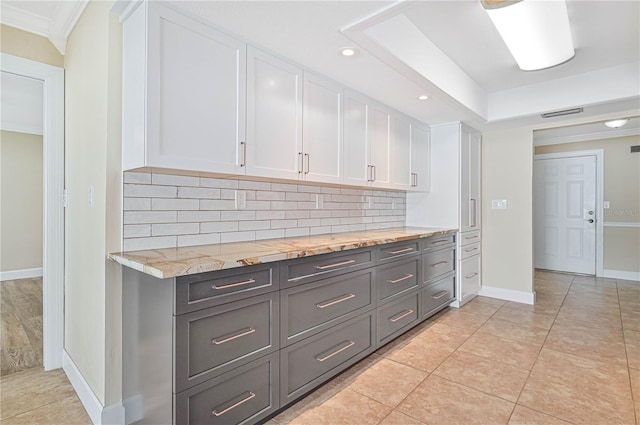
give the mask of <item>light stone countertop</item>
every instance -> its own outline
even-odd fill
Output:
[[[438,235],[455,233],[458,229],[403,227],[396,228],[288,238],[184,247],[122,252],[109,254],[109,258],[123,265],[161,279],[277,261],[342,251]]]

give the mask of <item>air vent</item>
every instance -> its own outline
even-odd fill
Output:
[[[630,148],[630,152],[633,153],[640,153],[640,145],[635,145],[637,146],[631,146]]]
[[[541,114],[542,119],[543,118],[549,118],[568,115],[576,114],[581,113],[583,112],[583,108],[575,108],[571,109],[563,110],[551,112]]]

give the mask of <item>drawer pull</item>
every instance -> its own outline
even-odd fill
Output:
[[[323,303],[316,304],[316,307],[321,309],[340,303],[353,298],[357,295],[353,294],[349,294],[347,295],[342,297],[334,300]]]
[[[465,239],[469,240],[472,239],[478,238],[478,235],[474,235],[472,236],[465,236]]]
[[[239,333],[232,336],[220,339],[217,338],[212,340],[212,344],[219,345],[230,341],[256,332],[255,328],[251,327],[248,327],[246,331],[242,331]]]
[[[407,316],[412,315],[410,314],[414,313],[414,310],[410,309],[411,310],[406,310],[404,313],[399,316],[392,319],[389,319],[390,322],[396,322]]]
[[[240,286],[254,283],[257,281],[254,279],[248,279],[248,280],[240,282],[230,284],[220,285],[214,285],[213,284],[212,289],[216,290],[220,290],[238,286]]]
[[[395,251],[389,251],[389,253],[394,255],[397,254],[413,251],[414,249],[413,247],[410,247],[402,249]]]
[[[323,362],[332,357],[349,348],[355,345],[355,341],[348,341],[347,345],[325,356],[320,356],[316,357],[316,361]]]
[[[444,239],[446,240],[440,240],[431,242],[430,244],[432,245],[436,245],[441,244],[448,243],[452,242],[448,239]]]
[[[432,295],[433,300],[434,299],[439,299],[443,297],[449,293],[449,292],[450,291],[444,290]]]
[[[401,278],[394,280],[387,280],[388,283],[395,284],[411,278],[415,276],[412,274],[407,274],[407,275]]]
[[[474,251],[478,249],[476,246],[475,248],[465,249],[465,252],[470,252]]]
[[[315,268],[319,270],[324,270],[354,263],[357,261],[355,259],[351,259],[346,261],[327,265],[319,266],[321,265],[316,265]]]
[[[464,277],[467,279],[470,279],[478,275],[478,274],[479,273],[475,272],[470,274]]]
[[[437,268],[444,265],[448,264],[448,261],[443,261],[436,263],[430,266],[433,268]]]
[[[232,405],[221,411],[217,411],[217,409],[213,410],[212,413],[215,416],[220,416],[232,410],[250,400],[254,398],[257,395],[253,392],[249,390],[249,395],[243,399]]]

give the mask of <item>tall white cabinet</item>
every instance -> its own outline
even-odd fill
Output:
[[[460,306],[476,296],[481,285],[481,136],[479,132],[461,123],[431,126],[431,157],[438,160],[431,163],[431,189],[429,193],[407,193],[407,226],[458,227],[456,259],[457,263],[456,290],[456,301],[451,305]]]

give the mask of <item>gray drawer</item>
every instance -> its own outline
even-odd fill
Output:
[[[420,241],[418,238],[413,240],[383,245],[378,248],[378,257],[381,262],[393,261],[394,260],[403,257],[417,255],[420,253]]]
[[[442,250],[434,251],[423,255],[423,281],[426,282],[450,272],[454,270],[455,266],[455,248],[448,248]]]
[[[436,282],[422,289],[422,309],[421,314],[423,320],[434,313],[440,308],[449,304],[455,297],[455,274],[454,274]]]
[[[419,277],[421,257],[415,257],[410,259],[395,262],[387,266],[379,266],[377,274],[377,292],[378,300],[383,302],[387,301],[393,297],[419,287],[420,283]]]
[[[423,250],[428,251],[436,250],[441,249],[445,247],[452,246],[455,244],[455,234],[449,234],[447,235],[431,236],[423,240]]]
[[[377,314],[377,336],[378,346],[385,344],[417,323],[419,319],[419,291],[415,291],[378,309]]]
[[[221,425],[254,423],[276,411],[279,407],[279,398],[277,382],[279,378],[279,367],[278,354],[274,353],[258,360],[184,391],[175,395],[174,424],[217,424]]]
[[[281,263],[281,287],[289,287],[340,274],[369,267],[374,265],[372,248],[351,250],[338,253],[329,254],[325,254],[304,258],[286,261]]]
[[[175,381],[176,391],[181,391],[194,384],[202,382],[212,377],[278,349],[278,337],[279,300],[277,293],[271,293],[244,300],[190,313],[175,317]]]
[[[481,231],[479,230],[473,230],[475,231],[471,231],[460,233],[460,244],[461,246],[465,246],[470,244],[477,243],[481,241]]]
[[[326,380],[372,352],[375,348],[375,327],[373,311],[361,316],[359,316],[325,331],[282,349],[280,353],[281,368],[280,393],[280,402],[284,405],[296,398],[305,394]]]
[[[300,340],[334,325],[339,322],[354,316],[374,307],[374,267],[360,271],[354,272],[315,282],[286,289],[280,292],[281,318],[281,345],[284,346]]]
[[[469,244],[465,246],[460,247],[460,251],[459,260],[463,260],[472,256],[480,254],[481,246],[481,245],[478,241],[477,243]]]
[[[175,315],[206,308],[277,290],[279,282],[278,263],[269,263],[257,265],[180,277],[176,277],[176,298]]]

